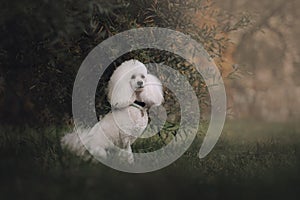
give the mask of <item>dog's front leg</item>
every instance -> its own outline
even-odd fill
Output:
[[[127,151],[128,155],[128,159],[127,157],[128,163],[133,164],[134,162],[134,158],[133,153],[131,147],[131,145],[129,144],[126,151]]]
[[[120,156],[124,156],[128,163],[132,164],[134,161],[134,157],[132,151],[131,144],[131,140],[130,136],[125,136],[125,134],[119,134],[121,135],[122,151],[121,149],[122,153],[121,152]]]

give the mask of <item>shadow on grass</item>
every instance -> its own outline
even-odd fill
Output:
[[[286,198],[295,199],[299,196],[298,187],[300,183],[300,128],[295,124],[273,124],[245,121],[227,122],[222,135],[213,151],[205,158],[200,160],[197,156],[205,131],[204,124],[191,148],[178,160],[168,167],[155,172],[144,174],[129,174],[116,171],[101,164],[97,164],[84,161],[68,152],[62,150],[59,144],[60,138],[69,130],[65,128],[52,127],[35,129],[27,127],[20,128],[0,127],[0,139],[1,199],[113,199],[181,199],[185,198],[208,199],[281,199]],[[172,139],[172,135],[162,135],[162,137],[155,137],[147,141],[152,145],[146,144],[142,140],[133,145],[136,151],[143,151],[147,148],[151,150],[150,146],[162,145],[165,138]]]

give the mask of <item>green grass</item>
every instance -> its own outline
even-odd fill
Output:
[[[59,139],[69,129],[56,127],[35,129],[27,127],[20,128],[4,127],[0,128],[0,153],[1,157],[0,164],[1,173],[0,180],[1,185],[0,190],[1,199],[127,199],[208,199],[298,199],[300,182],[300,128],[296,123],[284,124],[262,123],[254,121],[226,122],[222,136],[213,150],[208,156],[201,160],[197,156],[205,131],[205,125],[201,126],[200,132],[190,149],[178,160],[170,166],[158,171],[144,174],[129,174],[113,170],[103,165],[86,162],[69,153],[62,150],[59,144]],[[160,137],[152,140],[154,146],[161,143]],[[140,149],[144,144],[140,142],[133,146]]]

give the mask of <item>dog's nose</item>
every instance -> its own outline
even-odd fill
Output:
[[[137,84],[138,86],[142,86],[143,85],[143,81],[138,81]]]

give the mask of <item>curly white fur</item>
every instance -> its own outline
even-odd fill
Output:
[[[88,130],[75,130],[75,132],[64,136],[61,141],[63,146],[76,153],[77,155],[86,157],[86,150],[95,157],[106,159],[109,155],[110,150],[120,148],[130,164],[134,161],[131,145],[144,131],[148,123],[148,119],[147,108],[154,106],[158,106],[164,101],[163,96],[162,85],[158,78],[148,73],[144,64],[136,60],[130,60],[121,64],[114,72],[108,84],[108,98],[112,108],[112,112],[108,113],[105,117],[92,128]],[[135,102],[137,101],[145,103],[144,107]]]

